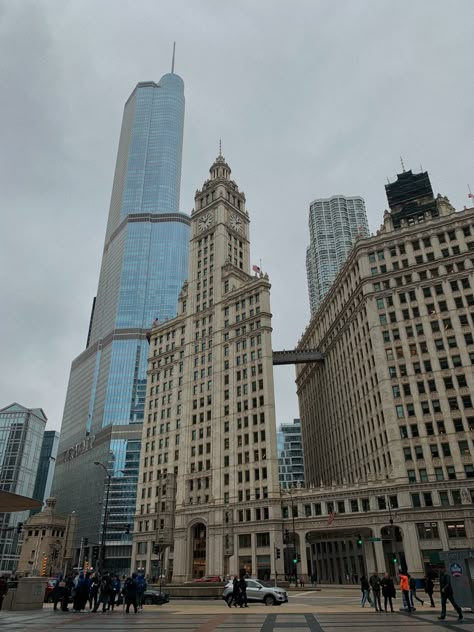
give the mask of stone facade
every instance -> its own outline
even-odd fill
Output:
[[[249,215],[245,207],[245,196],[230,177],[231,169],[220,154],[210,169],[210,177],[196,194],[191,220],[189,275],[180,295],[178,315],[175,319],[156,324],[151,332],[146,405],[135,522],[132,567],[144,568],[149,576],[165,575],[176,583],[208,574],[221,576],[238,573],[242,568],[263,578],[275,572],[274,547],[281,544],[281,510],[278,478],[271,333],[270,285],[268,275],[250,269]]]
[[[44,510],[30,517],[24,524],[23,530],[24,534],[17,574],[23,576],[36,576],[41,575],[49,577],[63,572],[67,568],[72,569],[74,551],[73,546],[77,518],[73,515],[66,516],[56,513],[55,508],[56,502],[54,498],[48,498]]]
[[[423,194],[418,201],[409,186],[413,173],[399,175],[397,183],[386,188],[391,195],[400,182],[396,205],[384,214],[384,224],[375,236],[358,240],[328,294],[300,340],[298,349],[316,348],[324,354],[325,362],[297,366],[297,383],[305,456],[306,486],[331,486],[343,492],[344,485],[386,485],[385,497],[394,496],[394,490],[403,490],[405,527],[403,544],[418,572],[423,572],[417,523],[436,522],[437,542],[429,544],[435,553],[456,543],[456,520],[467,546],[473,546],[474,449],[473,444],[474,422],[473,394],[474,390],[474,209],[457,212],[443,196],[433,197],[427,174],[423,174]],[[406,191],[412,196],[407,203],[403,198]]]

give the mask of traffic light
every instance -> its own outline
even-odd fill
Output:
[[[296,553],[294,554],[293,563],[296,565],[298,562],[298,555]]]
[[[397,553],[393,553],[392,560],[394,564],[398,563]]]
[[[289,530],[287,529],[285,529],[285,542],[289,542]]]
[[[83,543],[84,547],[87,547],[89,543],[89,541],[87,537],[83,539]]]
[[[160,546],[158,544],[154,544],[153,547],[153,554],[158,555],[160,554]]]
[[[297,562],[300,563],[301,563],[301,556],[298,552],[297,557]]]
[[[280,548],[277,547],[276,550],[276,558],[279,559],[280,559],[281,555],[281,551]]]
[[[24,524],[23,522],[19,522],[17,525],[17,534],[21,534],[21,533],[23,529],[23,524]]]
[[[363,542],[361,534],[359,534],[358,537],[357,544],[358,546],[362,546]]]
[[[94,560],[98,560],[99,556],[99,552],[100,548],[99,546],[93,546],[92,549],[92,559]]]
[[[46,576],[46,570],[48,557],[44,556],[42,562],[40,574],[42,577]]]
[[[126,534],[130,534],[130,524],[127,524],[125,527],[125,532]]]
[[[86,571],[86,573],[89,569],[90,563],[89,565],[89,560],[86,559],[84,562],[84,571]]]

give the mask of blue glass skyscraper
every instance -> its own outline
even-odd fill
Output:
[[[97,296],[94,300],[86,349],[73,361],[64,410],[58,459],[52,493],[57,499],[58,511],[65,513],[75,511],[79,516],[78,545],[81,537],[96,543],[100,542],[103,523],[107,517],[107,566],[117,571],[128,571],[131,543],[128,525],[133,525],[140,450],[141,426],[144,415],[148,345],[145,334],[155,319],[164,320],[176,316],[177,298],[187,274],[189,238],[189,217],[179,211],[185,97],[183,80],[173,72],[163,76],[159,83],[145,82],[138,84],[125,105]],[[108,515],[104,515],[107,478],[103,469],[94,465],[102,463],[111,475]],[[91,565],[95,564],[91,547],[85,551]]]

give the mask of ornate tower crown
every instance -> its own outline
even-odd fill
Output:
[[[231,169],[224,158],[220,152],[218,156],[213,164],[210,169],[211,180],[222,179],[230,180]]]

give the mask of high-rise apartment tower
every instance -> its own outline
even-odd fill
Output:
[[[98,542],[101,536],[108,486],[110,492],[108,500],[106,566],[120,572],[129,572],[131,545],[128,525],[133,522],[141,438],[141,426],[144,414],[148,347],[146,333],[154,321],[163,321],[176,315],[177,299],[188,271],[189,216],[179,212],[179,202],[185,102],[183,80],[173,72],[164,75],[158,83],[144,82],[137,85],[125,105],[97,296],[94,301],[86,348],[73,362],[65,405],[53,492],[59,512],[79,514],[77,538],[86,537],[92,542]]]
[[[315,313],[324,297],[330,288],[339,270],[344,263],[357,237],[367,237],[369,232],[364,200],[360,197],[348,197],[339,195],[323,199],[317,199],[310,203],[309,221],[310,243],[307,249],[306,258],[307,276],[311,313]]]

